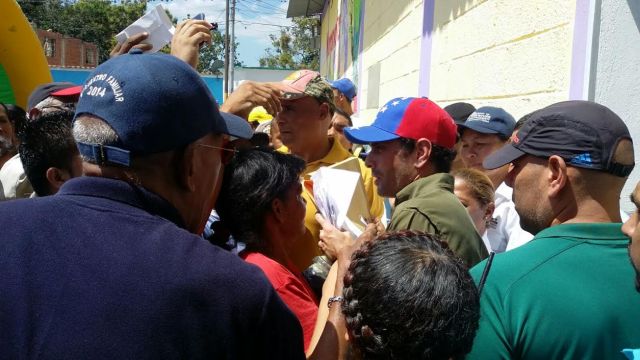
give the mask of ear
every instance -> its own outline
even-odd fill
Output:
[[[59,190],[63,183],[70,179],[71,177],[68,171],[54,167],[49,167],[46,171],[45,175],[49,185],[51,195],[55,193]]]
[[[329,111],[330,109],[328,104],[326,103],[322,103],[320,106],[320,118],[324,120],[325,119],[328,117],[329,117],[330,112]]]
[[[494,211],[495,209],[495,204],[494,202],[490,202],[487,206],[483,218],[487,219],[491,219]]]
[[[416,141],[415,156],[415,168],[422,168],[426,166],[429,160],[432,149],[432,144],[429,140],[424,138],[421,138]]]
[[[277,221],[281,223],[285,222],[286,216],[287,215],[284,208],[284,205],[281,199],[277,198],[276,198],[271,202],[271,207],[272,213]]]
[[[34,108],[30,110],[28,114],[29,119],[32,120],[38,117],[41,113],[41,112],[38,108]]]
[[[196,189],[196,185],[195,170],[197,166],[197,158],[195,148],[196,144],[192,144],[187,146],[180,156],[179,152],[174,159],[174,164],[173,169],[175,178],[178,186],[193,193]]]
[[[548,160],[547,167],[548,174],[547,175],[547,181],[549,189],[549,196],[554,197],[558,196],[567,183],[568,179],[567,170],[567,166],[564,160],[560,157],[556,155],[552,155]]]

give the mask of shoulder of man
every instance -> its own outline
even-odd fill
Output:
[[[19,198],[28,198],[33,192],[32,187],[26,175],[19,155],[17,154],[9,159],[0,169],[0,185],[2,192],[0,195],[0,200],[9,200]]]
[[[140,286],[144,289],[128,295],[128,305],[123,308],[122,314],[143,318],[152,314],[173,321],[175,314],[181,313],[185,316],[180,322],[166,325],[197,337],[193,342],[203,344],[220,341],[215,345],[199,348],[212,355],[227,352],[237,354],[239,358],[274,356],[278,358],[304,358],[302,332],[298,321],[278,296],[260,269],[188,232],[165,219],[145,213],[114,215],[134,223],[130,226],[120,226],[105,232],[80,246],[77,240],[95,226],[74,212],[71,201],[50,196],[44,198],[20,200],[0,204],[0,216],[5,215],[3,221],[15,224],[4,228],[12,239],[0,245],[0,249],[17,255],[26,250],[19,243],[27,241],[37,248],[42,248],[41,243],[65,236],[67,240],[60,242],[60,248],[83,256],[64,266],[82,270],[89,263],[99,262],[112,269],[100,274],[83,272],[76,274],[90,283],[91,276],[99,275],[103,283],[113,285],[90,289],[104,301],[122,301],[122,291]],[[42,265],[32,264],[32,271],[44,271],[47,267],[60,263],[64,258],[46,259]],[[45,212],[59,212],[66,204],[67,212],[63,219],[39,216]],[[114,242],[105,246],[113,253],[98,259],[98,244],[106,242]],[[154,304],[141,309],[143,294],[154,294]],[[3,271],[14,271],[21,267],[20,262],[10,261],[3,266]],[[139,232],[136,239],[123,239],[138,222],[143,225],[138,226]],[[167,334],[167,328],[157,329],[160,340]],[[76,287],[78,291],[88,291],[81,281]],[[29,221],[20,223],[18,219],[27,213]],[[67,226],[70,218],[75,218],[78,224]],[[127,268],[125,280],[120,274]],[[79,301],[73,295],[68,301]],[[46,228],[48,236],[40,236]],[[164,308],[167,313],[155,313]],[[24,284],[25,289],[34,285]],[[130,254],[138,254],[134,260]],[[41,288],[44,294],[51,292]],[[65,272],[64,268],[55,271]]]

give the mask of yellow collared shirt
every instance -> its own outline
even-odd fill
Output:
[[[313,195],[306,186],[303,186],[303,196],[307,203],[305,221],[306,232],[304,236],[296,241],[292,247],[291,258],[298,269],[304,270],[310,265],[314,257],[322,254],[318,246],[320,226],[315,219],[315,215],[317,209],[313,201]],[[361,159],[359,159],[360,169],[370,209],[371,215],[378,218],[382,216],[384,210],[383,199],[377,193],[372,174],[371,169],[367,167]],[[329,166],[354,156],[342,147],[338,141],[331,140],[333,143],[331,148],[327,155],[321,159],[308,163],[303,173],[304,180],[308,182],[311,173],[324,166]]]

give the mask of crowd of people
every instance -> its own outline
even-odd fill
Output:
[[[443,108],[428,98],[398,97],[385,102],[369,125],[354,128],[352,104],[357,92],[353,83],[345,78],[330,82],[314,70],[298,70],[279,82],[244,82],[219,106],[196,71],[200,43],[210,41],[208,22],[191,19],[177,26],[170,54],[146,54],[145,33],[115,47],[111,59],[98,66],[83,85],[55,82],[35,88],[25,110],[11,104],[0,105],[0,289],[0,353],[3,358],[107,358],[344,359],[599,359],[640,358],[640,234],[640,183],[630,196],[638,210],[629,216],[620,210],[621,191],[635,164],[632,136],[622,119],[605,106],[585,100],[553,103],[516,120],[505,108],[456,103]],[[318,170],[355,157],[370,217],[360,237],[335,225],[318,212],[311,175]]]

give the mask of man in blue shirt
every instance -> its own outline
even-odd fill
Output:
[[[130,54],[114,58],[97,67],[84,86],[77,108],[73,132],[83,159],[85,176],[68,180],[56,195],[42,198],[11,201],[0,205],[0,226],[2,233],[0,244],[0,354],[5,358],[139,359],[144,358],[304,358],[300,325],[275,292],[259,269],[246,264],[236,256],[211,245],[199,236],[215,201],[224,164],[235,152],[227,147],[228,135],[248,139],[252,132],[247,122],[232,115],[221,113],[203,81],[191,67],[173,56],[161,54],[148,55],[134,49]]]

